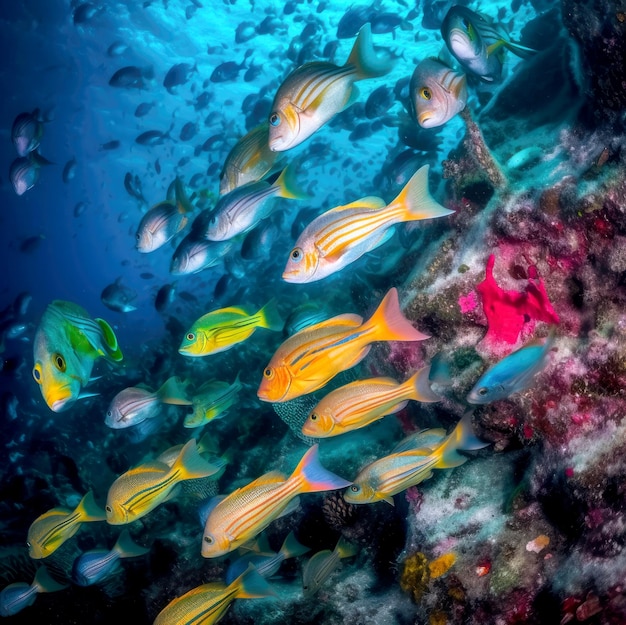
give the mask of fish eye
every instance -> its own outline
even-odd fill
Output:
[[[302,258],[303,256],[301,248],[294,248],[290,254],[290,257],[292,261],[299,262]]]
[[[277,126],[280,124],[281,120],[280,116],[276,113],[272,113],[269,118],[269,123],[273,126]]]
[[[350,490],[355,493],[359,492],[360,488],[358,485],[354,484],[350,487]]]
[[[488,392],[488,391],[487,387],[482,387],[478,390],[478,394],[482,396],[486,395]]]
[[[106,505],[105,507],[105,511],[108,513],[112,513],[113,511],[111,506],[110,505]]]
[[[212,537],[207,535],[205,536],[204,537],[204,541],[208,544],[210,545],[213,544],[214,541]]]
[[[264,374],[265,378],[270,379],[274,376],[274,371],[273,369],[268,367],[268,368],[265,369]]]
[[[195,339],[195,334],[190,332],[190,333],[187,334],[186,337],[187,340],[191,341]]]
[[[430,100],[432,98],[432,94],[429,88],[424,87],[420,90],[419,94],[422,98],[426,100]]]
[[[66,364],[65,360],[61,354],[57,353],[53,355],[53,362],[57,369],[61,372],[65,372],[66,368]]]
[[[310,416],[310,419],[313,421],[317,420],[318,416],[316,413],[312,413]]]
[[[36,364],[33,369],[32,374],[35,380],[38,384],[41,384],[41,366],[40,364]]]

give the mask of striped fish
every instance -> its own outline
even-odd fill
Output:
[[[88,491],[74,510],[61,507],[52,509],[37,518],[30,526],[28,531],[27,542],[30,557],[34,559],[42,559],[50,555],[77,532],[83,522],[101,521],[106,518],[104,511],[96,505],[92,491]]]
[[[379,58],[373,48],[370,23],[366,23],[360,30],[346,64],[341,67],[329,62],[312,62],[304,64],[288,75],[276,93],[269,117],[269,148],[274,151],[285,151],[298,145],[318,130],[335,115],[351,103],[354,96],[352,84],[356,81],[385,75],[391,70],[392,64],[387,57]]]
[[[303,595],[307,598],[313,596],[339,566],[342,559],[354,556],[358,552],[358,548],[354,545],[350,543],[342,536],[333,551],[325,550],[318,552],[311,557],[304,566],[302,573]]]
[[[356,381],[343,386],[326,395],[311,411],[302,429],[304,435],[319,438],[335,436],[364,427],[385,416],[399,411],[405,407],[409,400],[425,402],[433,402],[441,400],[430,388],[429,377],[430,367],[423,367],[402,384],[390,378],[382,377]]]
[[[221,467],[210,463],[203,459],[198,452],[195,439],[191,439],[182,448],[178,456],[171,466],[160,460],[144,463],[128,471],[116,479],[109,489],[105,510],[107,523],[114,525],[123,525],[143,517],[160,504],[177,494],[176,486],[183,481],[211,476],[219,472]]]
[[[429,166],[425,165],[414,174],[396,198],[388,205],[379,197],[366,197],[347,205],[334,208],[313,220],[298,238],[291,252],[282,276],[285,281],[293,283],[305,283],[320,280],[338,271],[387,241],[393,233],[393,226],[397,223],[441,217],[453,212],[437,203],[431,196],[428,189],[428,176]]]
[[[229,409],[239,402],[239,394],[243,387],[240,381],[238,372],[235,381],[231,384],[218,380],[211,380],[204,383],[192,397],[192,404],[193,412],[185,416],[183,425],[187,428],[193,428],[200,427],[216,419],[224,417]]]
[[[203,557],[214,558],[228,553],[259,534],[274,520],[292,510],[290,504],[299,494],[339,489],[351,485],[347,481],[324,468],[318,459],[318,447],[316,444],[307,451],[290,477],[286,478],[282,473],[275,471],[265,474],[244,487],[238,489],[224,498],[218,498],[213,508],[209,511],[204,530],[201,552]]]
[[[358,364],[368,353],[374,341],[419,341],[430,337],[415,329],[403,315],[399,305],[397,289],[391,288],[371,318],[364,322],[360,315],[344,314],[307,327],[286,339],[276,352],[265,369],[257,395],[262,400],[272,402],[284,402],[314,391],[322,387],[337,374]]]

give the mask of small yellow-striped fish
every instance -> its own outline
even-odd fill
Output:
[[[298,145],[319,129],[335,115],[351,103],[353,96],[353,82],[369,78],[383,76],[391,70],[392,65],[388,57],[378,57],[373,47],[370,24],[366,23],[360,30],[346,64],[341,67],[329,62],[309,62],[294,70],[282,83],[275,96],[269,117],[269,148],[274,151],[285,151]]]
[[[189,428],[194,428],[202,426],[215,419],[222,418],[227,413],[228,409],[237,403],[239,399],[239,393],[242,387],[238,374],[235,380],[231,385],[224,381],[212,380],[204,383],[192,397],[192,404],[193,412],[185,416],[184,423],[184,427]]]
[[[356,381],[343,386],[326,395],[311,411],[302,429],[303,435],[319,438],[334,436],[364,427],[386,415],[398,412],[406,406],[409,400],[428,402],[440,401],[440,397],[431,390],[428,377],[431,367],[423,367],[401,385],[392,378],[375,378]]]
[[[34,559],[46,558],[77,532],[82,523],[105,520],[106,516],[103,510],[96,505],[92,491],[88,491],[74,510],[66,508],[53,508],[36,519],[28,529],[27,543],[30,557]]]
[[[218,473],[222,468],[206,461],[199,454],[195,439],[191,439],[182,448],[175,461],[169,466],[163,459],[145,463],[131,469],[116,479],[109,489],[106,506],[106,519],[109,524],[120,525],[129,523],[142,517],[177,493],[175,488],[181,481],[207,477]]]
[[[284,402],[314,391],[322,387],[337,374],[354,366],[364,358],[375,341],[420,341],[429,337],[414,328],[403,315],[399,305],[397,289],[391,288],[371,318],[364,322],[361,316],[352,314],[340,315],[305,328],[286,339],[275,353],[266,368],[257,395],[262,400],[272,402]]]
[[[203,557],[212,558],[226,554],[256,536],[274,520],[290,511],[289,503],[300,494],[311,492],[318,492],[339,489],[348,486],[349,482],[324,468],[318,459],[318,446],[315,445],[308,450],[290,477],[275,471],[268,473],[221,499],[217,499],[214,507],[210,510],[205,526],[201,552]]]
[[[318,552],[311,557],[304,566],[302,572],[303,594],[307,598],[315,594],[337,568],[340,564],[341,559],[353,556],[358,552],[358,548],[341,537],[333,551],[325,550]]]
[[[268,304],[252,315],[245,307],[229,307],[209,312],[198,319],[186,333],[179,348],[179,353],[192,357],[199,357],[224,351],[245,340],[259,327],[265,328],[275,331],[281,331],[283,327],[283,322],[278,312],[275,300],[271,300]]]
[[[319,216],[309,224],[298,238],[291,252],[282,276],[285,281],[295,283],[305,283],[320,280],[338,271],[387,241],[393,233],[393,226],[398,223],[442,217],[453,212],[437,203],[430,194],[428,188],[428,176],[429,166],[425,165],[414,174],[396,198],[388,205],[379,197],[366,197],[347,205],[334,208]]]
[[[211,625],[219,621],[234,599],[261,598],[275,594],[269,585],[259,573],[252,566],[228,586],[219,582],[208,583],[193,589],[170,602],[157,616],[153,625]]]

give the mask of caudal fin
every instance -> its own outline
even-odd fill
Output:
[[[106,512],[96,504],[92,491],[88,491],[80,502],[75,511],[80,516],[80,522],[102,521],[106,519]]]
[[[265,328],[275,331],[282,331],[284,326],[284,322],[279,313],[276,300],[272,299],[262,308],[258,311],[257,315],[260,319],[259,326]]]
[[[457,450],[473,450],[480,449],[489,445],[490,443],[479,440],[474,433],[472,425],[472,419],[473,411],[469,410],[463,416],[452,432],[441,446],[435,453],[441,456],[434,467],[438,469],[451,468],[461,465],[467,460],[467,457],[459,455]]]
[[[388,55],[378,55],[375,50],[373,44],[370,24],[366,22],[360,30],[354,44],[346,64],[355,66],[357,76],[355,80],[360,80],[368,78],[379,77],[389,73],[393,67],[393,61]]]
[[[283,169],[272,186],[277,187],[277,196],[282,198],[293,199],[308,199],[309,195],[302,189],[298,185],[295,178],[294,169],[293,165],[290,164]]]
[[[41,593],[48,592],[55,592],[67,588],[68,585],[59,583],[53,579],[48,572],[45,566],[40,566],[37,571],[32,584],[37,588],[37,591]]]
[[[119,553],[120,558],[126,558],[140,556],[148,553],[150,549],[136,544],[132,539],[128,530],[124,529],[119,536],[113,548]]]
[[[95,320],[101,329],[105,340],[106,356],[116,362],[123,360],[123,355],[117,341],[116,335],[111,327],[104,319],[96,318]]]
[[[157,392],[157,397],[161,403],[176,405],[192,405],[192,401],[188,398],[186,390],[186,385],[182,382],[178,376],[171,376],[161,387]]]
[[[375,328],[376,336],[375,340],[390,341],[419,341],[424,340],[430,337],[414,328],[410,322],[405,318],[400,308],[397,289],[393,286],[386,295],[375,312],[370,319],[363,324]]]
[[[441,400],[441,397],[439,396],[431,390],[429,377],[430,373],[430,366],[427,366],[420,369],[414,374],[403,384],[412,389],[411,399],[426,403],[436,402]]]
[[[299,492],[317,492],[340,489],[348,486],[352,483],[329,471],[322,466],[319,459],[318,452],[319,445],[314,445],[305,454],[289,479],[298,479],[304,482]]]
[[[293,532],[290,532],[284,541],[280,551],[284,559],[296,557],[308,552],[311,549],[303,545],[297,540]]]
[[[232,582],[231,586],[237,589],[236,598],[262,598],[276,594],[272,588],[264,578],[260,574],[251,563],[248,569],[240,576]]]
[[[195,439],[192,439],[185,444],[171,469],[172,473],[180,469],[182,473],[181,480],[201,478],[208,477],[214,475],[220,471],[221,467],[217,466],[206,461],[199,453]]]

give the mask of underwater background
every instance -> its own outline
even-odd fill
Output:
[[[620,1],[398,2],[152,0],[117,2],[26,0],[2,5],[0,232],[3,263],[0,297],[2,432],[0,472],[0,614],[10,623],[186,622],[329,624],[626,623],[626,312],[626,4]],[[368,63],[382,66],[347,86],[344,100],[325,92],[313,105],[333,104],[330,117],[294,147],[268,155],[267,143],[256,147],[269,161],[260,189],[285,187],[251,226],[224,243],[201,236],[216,213],[226,161],[250,130],[272,126],[277,94],[293,71],[312,60],[347,67],[358,32],[372,33]],[[364,200],[365,211],[345,232],[352,238],[373,212],[392,205],[422,166],[419,195],[435,214],[405,211],[357,244],[342,246],[334,255],[346,263],[307,283],[282,278],[307,226],[330,209]],[[215,558],[203,552],[217,494],[228,495],[266,475],[266,484],[286,483],[309,449],[320,455],[311,484],[246,538],[263,537]],[[309,415],[330,390],[379,376],[392,390],[421,373],[383,413],[327,437],[314,430]],[[301,392],[276,398],[262,387],[291,337],[345,314],[327,362],[312,360]],[[66,347],[81,360],[81,387],[66,405],[54,409],[38,386],[37,351],[61,327]],[[134,467],[163,479],[181,480],[136,520],[112,520],[113,484]],[[183,346],[205,313],[227,308],[250,325],[222,350],[196,356]],[[364,469],[396,453],[418,464],[400,490],[365,503],[345,494],[365,484]],[[457,12],[471,42],[486,36],[495,75],[469,69],[452,49],[449,11]],[[152,206],[168,209],[167,238],[151,251],[137,249]],[[188,606],[178,616],[158,616],[170,602],[207,583],[203,605],[224,610],[202,618]],[[464,83],[461,90],[420,84],[416,68],[430,57]],[[437,101],[433,89],[443,89],[456,107],[437,127],[418,123],[418,108]],[[149,398],[132,423],[116,423],[112,415],[125,388]],[[184,240],[203,244],[198,272],[174,269],[172,260]],[[228,568],[251,549],[263,554],[255,569],[274,566],[265,585],[245,563],[229,577]],[[381,322],[375,311],[397,291],[401,311]],[[351,353],[340,351],[371,325],[376,338]],[[49,551],[35,553],[41,524],[55,539]],[[50,321],[50,304],[58,300],[76,305]],[[238,501],[230,520],[243,516]]]

